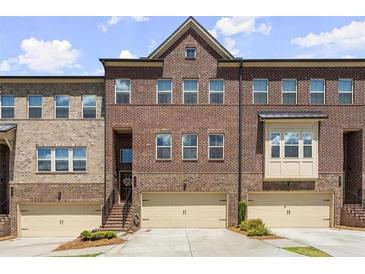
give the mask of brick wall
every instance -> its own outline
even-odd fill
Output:
[[[9,236],[11,233],[10,218],[6,215],[0,215],[0,237],[7,236]]]

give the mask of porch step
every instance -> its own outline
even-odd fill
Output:
[[[132,215],[130,207],[124,203],[120,203],[122,204],[115,204],[112,208],[107,216],[106,222],[104,224],[102,228],[102,230],[124,231],[126,231],[131,227],[132,221]]]

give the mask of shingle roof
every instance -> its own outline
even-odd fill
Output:
[[[261,120],[276,119],[327,119],[328,115],[320,111],[313,111],[293,112],[282,112],[268,111],[264,111],[262,112],[258,112],[258,115]]]
[[[15,124],[1,124],[0,127],[0,132],[7,132],[17,127],[17,125]]]

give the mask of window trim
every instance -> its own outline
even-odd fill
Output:
[[[283,159],[300,159],[304,157],[301,157],[301,148],[300,148],[302,140],[301,132],[295,131],[283,131]],[[298,135],[298,144],[286,144],[285,141],[285,134],[287,134],[288,133],[294,133]],[[288,158],[285,153],[286,149],[285,150],[286,146],[293,147],[298,147],[298,156],[296,157],[292,157],[288,156]]]
[[[192,60],[196,59],[197,54],[197,50],[196,47],[186,47],[185,50],[185,59]],[[187,50],[189,49],[194,49],[194,57],[188,57],[187,54]]]
[[[217,78],[219,79],[209,79],[208,88],[209,86],[208,99],[208,104],[211,105],[211,104],[214,105],[224,105],[225,103],[225,80],[221,78]],[[223,100],[222,104],[215,104],[217,103],[213,104],[211,102],[211,98],[210,98],[211,93],[220,93],[222,92],[223,94]],[[223,91],[211,91],[211,81],[213,80],[219,80],[223,81]]]
[[[16,96],[13,94],[0,94],[0,119],[5,119],[3,120],[11,119],[15,119],[15,102],[16,104],[15,100]],[[2,115],[2,107],[3,109],[2,102],[2,97],[5,96],[10,96],[14,97],[14,103],[13,107],[6,106],[3,108],[13,108],[14,110],[14,117],[10,118],[3,118]]]
[[[338,104],[341,105],[353,105],[354,103],[354,82],[353,78],[340,78],[339,77],[337,86],[338,100]],[[351,92],[351,104],[342,104],[340,101],[339,95],[342,93],[345,94],[349,94],[349,92],[340,91],[339,87],[340,85],[340,81],[343,80],[348,81],[350,80],[352,84],[351,87],[352,87]]]
[[[155,138],[155,160],[158,161],[171,161],[173,157],[172,158],[172,153],[173,141],[172,134],[170,133],[156,133]],[[159,135],[170,135],[170,146],[158,146],[157,143],[157,136]],[[162,147],[164,148],[169,147],[170,149],[170,157],[168,158],[158,158],[158,147]]]
[[[210,133],[212,134],[208,134],[208,160],[211,161],[224,161],[225,157],[225,134],[223,133]],[[210,136],[212,136],[213,135],[218,135],[223,136],[223,145],[221,146],[210,146]],[[215,148],[223,148],[222,152],[223,152],[222,158],[211,158],[210,155],[210,149],[211,147]]]
[[[133,160],[133,153],[132,148],[120,148],[119,157],[119,164],[132,164]],[[132,152],[132,157],[131,162],[123,162],[122,159],[122,151],[124,150],[131,150]]]
[[[73,172],[73,166],[71,166],[70,157],[71,159],[70,151],[70,147],[59,146],[54,148],[54,172],[59,173],[66,173]],[[67,156],[68,166],[68,170],[61,170],[63,171],[56,170],[57,166],[57,160],[63,161],[66,159],[57,159],[56,154],[56,150],[59,149],[67,149]]]
[[[97,116],[97,95],[95,94],[84,94],[81,96],[82,106],[82,118],[85,119],[95,119],[99,118]],[[85,118],[84,115],[84,99],[83,101],[84,96],[95,96],[95,114],[95,118]],[[86,108],[94,108],[94,107],[87,106]]]
[[[269,140],[270,146],[270,154],[269,158],[270,160],[274,160],[281,159],[282,157],[282,150],[281,146],[282,140],[282,133],[278,131],[271,131],[270,133],[269,131],[270,142]],[[278,146],[279,148],[279,157],[272,157],[272,148],[273,146],[271,136],[273,134],[279,134],[279,144],[277,145],[273,145],[276,147]]]
[[[86,146],[76,146],[72,147],[69,147],[70,149],[71,154],[70,155],[71,159],[70,162],[72,169],[73,170],[69,172],[76,173],[86,173],[88,170],[88,150]],[[75,149],[85,149],[85,170],[83,171],[74,171],[74,167],[73,162],[74,161],[73,154],[73,150]]]
[[[54,96],[54,119],[70,119],[70,108],[71,110],[70,106],[71,104],[70,100],[70,96],[67,94],[57,94],[55,95]],[[67,109],[68,107],[68,118],[57,118],[57,106],[56,97],[58,96],[67,96],[69,100],[69,103]],[[61,108],[65,108],[67,107],[61,106]]]
[[[309,82],[310,84],[309,83],[310,89],[310,94],[309,101],[310,105],[325,105],[326,103],[326,80],[323,78],[311,78]],[[323,92],[312,91],[311,86],[311,81],[313,80],[318,80],[316,81],[320,80],[323,81],[324,86],[323,93],[323,103],[321,104],[313,104],[311,100],[311,95],[312,93],[317,94],[317,93],[321,93]]]
[[[252,104],[257,105],[267,105],[269,102],[269,79],[267,78],[256,78],[252,79]],[[266,92],[258,91],[255,92],[254,87],[254,81],[257,80],[265,80],[267,83],[266,88]],[[264,104],[259,104],[255,103],[254,98],[255,100],[255,93],[266,93],[266,103]]]
[[[114,87],[115,91],[114,94],[115,98],[114,103],[117,105],[127,105],[127,104],[128,103],[117,103],[117,93],[129,93],[129,102],[128,104],[132,104],[131,103],[131,101],[132,97],[131,99],[132,93],[131,94],[132,86],[132,80],[128,78],[116,78],[114,82]],[[117,91],[116,87],[117,87],[116,81],[118,80],[128,80],[130,85],[128,86],[130,87],[128,92],[124,91]]]
[[[199,144],[199,139],[198,134],[194,133],[183,133],[182,136],[181,140],[182,140],[181,146],[182,148],[182,160],[185,161],[197,161],[199,157],[198,153],[199,149],[198,150]],[[197,145],[195,146],[184,146],[184,136],[186,135],[192,135],[196,136],[196,141]],[[184,158],[184,148],[196,148],[196,158]]]
[[[190,106],[197,105],[199,104],[199,80],[197,79],[183,79],[182,84],[183,96],[182,100],[184,105],[186,105],[185,102],[185,93],[196,93],[197,97],[197,103],[195,104],[186,104]],[[184,81],[192,81],[192,80],[197,82],[197,90],[195,91],[185,91],[184,88]]]
[[[54,165],[53,160],[54,156],[53,155],[53,148],[49,146],[43,146],[45,147],[41,146],[43,147],[36,147],[36,172],[39,173],[49,173],[53,172],[54,168],[53,165]],[[51,164],[51,170],[49,171],[40,171],[39,168],[39,149],[50,149],[51,151],[51,160],[50,158]]]
[[[172,105],[173,99],[173,82],[171,78],[161,78],[156,80],[156,104],[159,105]],[[158,81],[162,81],[160,80],[164,81],[162,80],[167,80],[171,81],[171,90],[169,91],[158,91]],[[171,97],[170,95],[170,103],[166,104],[167,103],[159,103],[158,100],[158,96],[159,92],[162,93],[166,93],[164,94],[170,93]]]
[[[283,85],[284,87],[283,82],[286,80],[294,80],[296,82],[295,89],[296,87],[295,92],[295,96],[296,94],[295,98],[296,98],[295,104],[289,104],[292,105],[297,105],[298,103],[298,97],[297,99],[298,93],[298,82],[296,78],[285,78],[281,80],[281,104],[284,105],[283,99],[284,97],[284,93],[288,93],[290,94],[294,92],[288,92],[283,90]],[[286,103],[285,105],[287,105]]]
[[[302,134],[302,139],[301,137],[302,143],[302,155],[301,155],[303,159],[313,159],[313,132],[307,131],[303,131]],[[310,146],[311,148],[311,157],[305,157],[304,154],[304,149],[305,147],[309,147]],[[304,142],[304,138],[305,134],[310,134],[311,136],[311,144],[309,145],[310,144],[305,144]]]
[[[27,119],[43,119],[43,100],[44,102],[43,97],[44,99],[43,95],[39,94],[29,94],[27,97]],[[29,97],[36,97],[34,96],[40,97],[42,98],[42,102],[40,107],[41,109],[41,117],[39,118],[31,118],[29,117],[30,109],[31,108],[39,108],[39,106],[33,107],[35,106],[30,106],[30,102]]]

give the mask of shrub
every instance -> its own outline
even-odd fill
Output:
[[[254,236],[264,236],[269,235],[269,230],[265,227],[266,226],[262,224],[260,225],[255,226],[257,227],[253,227],[247,230],[247,236],[251,237]]]
[[[246,219],[247,205],[248,204],[244,201],[240,201],[239,204],[239,223],[240,223]]]
[[[248,219],[250,220],[246,220],[242,222],[241,221],[240,229],[243,231],[248,231],[250,229],[255,228],[261,225],[263,225],[263,223],[261,219]]]
[[[84,231],[80,234],[82,240],[87,241],[87,240],[91,240],[92,236],[92,233],[89,231],[86,230]]]
[[[110,239],[118,237],[114,231],[99,231],[93,232],[87,231],[83,231],[80,235],[82,240],[85,241],[94,241],[106,238],[106,239]]]

